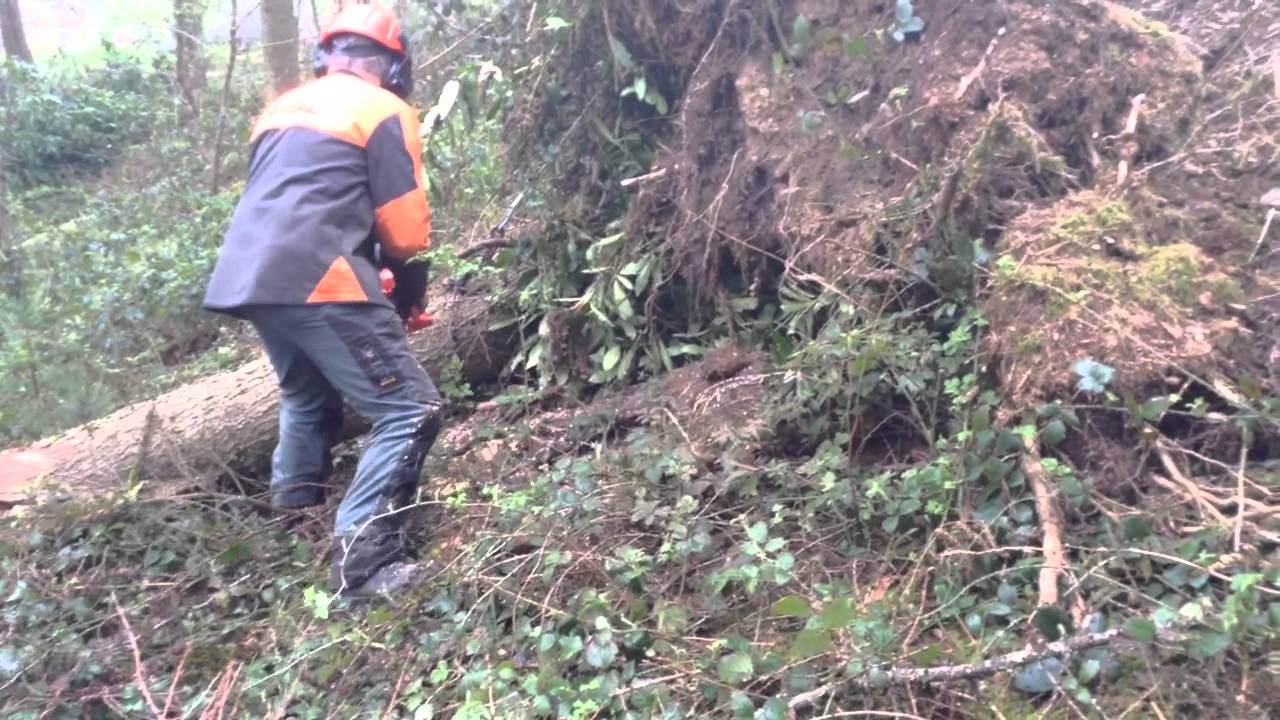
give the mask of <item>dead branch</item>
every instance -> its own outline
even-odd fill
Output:
[[[217,678],[218,687],[210,704],[201,714],[200,720],[222,720],[226,712],[226,706],[233,688],[240,674],[241,665],[233,659],[228,664],[227,668]]]
[[[175,698],[177,689],[184,673],[186,663],[192,650],[190,643],[188,642],[180,659],[177,666],[166,697],[162,717],[168,717]]]
[[[1213,501],[1207,497],[1205,491],[1187,477],[1172,459],[1168,449],[1162,442],[1156,445],[1157,456],[1168,474],[1181,488],[1183,492],[1197,504],[1205,514],[1223,525],[1227,525],[1227,519],[1218,509]]]
[[[793,711],[810,705],[835,690],[867,691],[898,685],[928,685],[980,678],[1014,669],[1046,659],[1065,656],[1125,640],[1122,629],[1116,629],[1081,635],[1047,644],[1043,648],[1018,651],[990,658],[974,664],[930,667],[902,667],[885,670],[871,670],[856,678],[827,684],[793,697],[789,702],[789,709]],[[1175,629],[1157,629],[1157,640],[1161,642],[1176,642],[1183,639],[1183,634]]]
[[[996,37],[991,40],[983,56],[973,70],[963,78],[954,97],[957,102],[963,99],[970,87],[981,75],[987,66],[989,59],[993,53],[1000,39],[1006,34],[1006,27],[1001,27],[998,31]]]
[[[481,242],[470,246],[458,252],[457,259],[465,259],[494,250],[509,249],[513,247],[512,242],[500,239],[495,239]]]
[[[1270,232],[1270,229],[1277,214],[1276,208],[1269,208],[1265,219],[1264,226],[1247,263],[1253,263],[1262,249]]]
[[[666,176],[668,171],[673,168],[664,167],[657,170],[638,176],[624,179],[619,182],[620,186],[625,188],[651,180],[659,179]],[[680,168],[678,164],[673,166],[676,169]]]
[[[1132,163],[1137,154],[1139,147],[1135,137],[1143,102],[1147,99],[1145,94],[1139,94],[1132,99],[1130,112],[1121,137],[1126,139],[1127,148],[1119,164],[1117,186],[1123,186],[1128,177]]]
[[[1058,581],[1068,566],[1062,539],[1064,522],[1056,500],[1056,494],[1042,466],[1038,444],[1033,437],[1025,440],[1026,455],[1024,468],[1035,497],[1036,507],[1042,530],[1042,550],[1046,561],[1039,574],[1039,606],[1057,605],[1059,598]]]
[[[161,720],[166,717],[157,705],[150,691],[138,643],[126,614],[113,591],[111,598],[117,615],[121,622],[133,655],[135,666],[135,678],[148,708],[154,717]]]
[[[1242,439],[1239,466],[1237,472],[1237,502],[1238,506],[1233,541],[1233,552],[1239,553],[1241,549],[1242,532],[1245,524],[1246,506],[1246,495],[1245,470],[1249,446],[1246,433]]]

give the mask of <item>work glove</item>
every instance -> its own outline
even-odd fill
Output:
[[[423,261],[411,262],[399,261],[384,257],[382,266],[391,271],[393,282],[388,296],[400,316],[407,320],[425,306],[425,298],[428,282],[429,262]]]

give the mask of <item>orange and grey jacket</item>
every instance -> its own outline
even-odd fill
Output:
[[[382,293],[375,261],[375,243],[382,255],[402,261],[427,248],[431,215],[423,185],[419,123],[415,111],[396,95],[347,73],[333,73],[309,82],[281,96],[266,109],[254,128],[248,177],[203,300],[207,309],[235,314],[237,307],[260,304],[368,303],[390,304]]]

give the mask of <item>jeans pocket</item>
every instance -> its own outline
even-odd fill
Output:
[[[395,356],[387,341],[374,330],[361,323],[337,315],[327,319],[328,323],[348,350],[362,373],[372,385],[374,392],[384,394],[395,390],[404,384],[405,380],[404,374],[395,361]]]

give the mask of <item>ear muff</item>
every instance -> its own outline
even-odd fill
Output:
[[[412,93],[414,84],[412,72],[413,64],[407,37],[403,31],[400,35],[400,44],[406,50],[393,61],[382,79],[382,87],[402,98],[407,100]]]
[[[312,64],[313,73],[314,77],[323,77],[327,72],[328,53],[322,44],[318,44],[314,50]]]

